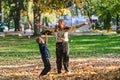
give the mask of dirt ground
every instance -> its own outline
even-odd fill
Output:
[[[120,80],[120,58],[74,58],[70,58],[70,62],[69,64],[71,73],[69,74],[64,73],[64,69],[62,69],[62,74],[57,74],[56,65],[55,59],[53,58],[54,59],[50,59],[51,64],[52,68],[50,72],[45,76],[41,79],[38,78],[38,77],[40,73],[43,68],[43,64],[41,60],[40,59],[28,60],[23,60],[11,61],[7,61],[3,63],[3,61],[0,65],[0,80]]]

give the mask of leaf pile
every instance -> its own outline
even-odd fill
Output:
[[[40,73],[43,68],[43,64],[41,60],[31,60],[15,61],[11,65],[8,63],[0,65],[0,80],[98,80],[120,80],[120,59],[118,58],[83,58],[75,59],[71,58],[69,64],[71,73],[69,74],[64,73],[64,69],[62,70],[62,74],[57,74],[55,59],[51,59],[50,61],[51,61],[52,68],[50,72],[45,76],[41,79],[38,78],[38,77]]]

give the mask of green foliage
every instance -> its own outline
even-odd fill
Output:
[[[12,23],[9,21],[14,21],[15,26],[14,24],[15,27],[15,30],[20,30],[20,28],[19,24],[21,12],[22,10],[26,10],[27,9],[26,5],[27,7],[26,2],[29,0],[3,0],[3,5],[2,5],[4,9],[4,23],[5,21],[8,25],[6,26],[10,27],[10,23]]]
[[[120,34],[120,30],[115,31],[119,34]]]
[[[119,0],[90,0],[84,3],[84,5],[85,5],[83,9],[84,9],[84,10],[87,14],[89,16],[93,14],[98,16],[99,17],[99,21],[102,22],[104,22],[104,25],[105,29],[110,30],[111,28],[111,26],[112,18],[116,18],[117,15],[120,16],[120,5]]]

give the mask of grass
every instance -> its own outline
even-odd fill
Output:
[[[82,58],[87,57],[120,57],[120,37],[118,36],[71,36],[69,41],[70,45],[70,57],[84,57]],[[13,36],[15,37],[11,36],[8,36],[4,38],[0,38],[0,61],[20,59],[33,59],[40,58],[40,55],[38,46],[35,41],[35,38],[28,39],[26,38],[20,38]],[[53,57],[55,57],[55,38],[49,38],[48,50],[49,49],[51,53],[52,58]]]
[[[74,49],[72,50],[71,50],[71,54],[74,55],[75,53],[75,56],[84,57],[103,57],[107,56],[111,57],[118,56],[120,52],[120,45],[119,47],[120,43],[119,44],[120,39],[119,36],[76,36],[78,37],[73,37],[70,39],[74,41],[71,43],[70,44],[71,49]]]

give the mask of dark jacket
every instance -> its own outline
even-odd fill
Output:
[[[39,47],[42,59],[44,60],[45,59],[50,58],[50,53],[46,46],[46,44],[39,44]]]

